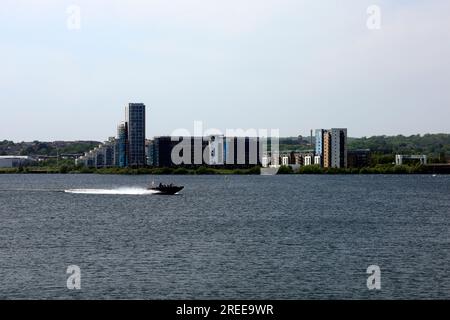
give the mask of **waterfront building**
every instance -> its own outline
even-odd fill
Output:
[[[178,143],[174,141],[173,142],[170,136],[164,136],[162,137],[155,137],[153,141],[149,146],[150,150],[147,152],[152,155],[150,160],[152,161],[151,165],[157,167],[172,167],[173,165],[171,157],[172,151],[175,146]]]
[[[277,152],[271,152],[270,162],[270,166],[275,167],[281,166],[280,165],[280,154]]]
[[[315,156],[320,157],[320,162],[323,167],[327,168],[331,167],[336,168],[347,168],[347,128],[333,128],[329,130],[319,129],[316,130],[316,137]],[[319,158],[314,159],[314,163],[318,163]]]
[[[309,166],[312,165],[312,161],[313,157],[308,155],[309,156],[305,156],[304,159],[304,164],[305,166]]]
[[[182,137],[163,136],[159,137],[155,137],[153,141],[148,146],[149,164],[156,167],[171,167],[176,166],[193,167],[203,165],[209,165],[209,161],[204,161],[204,154],[208,152],[209,140],[202,137]],[[172,159],[172,155],[174,155],[174,159]]]
[[[114,157],[115,151],[115,139],[113,138],[109,138],[109,140],[102,146],[102,150],[104,154],[104,167],[114,167],[115,165],[115,161]]]
[[[159,167],[170,167],[178,165],[188,167],[194,167],[203,165],[212,166],[224,166],[240,168],[243,167],[249,167],[262,164],[259,155],[259,139],[248,137],[226,137],[220,136],[198,137],[179,137],[163,136],[157,137],[147,145],[148,165]],[[178,163],[174,163],[172,157],[172,152],[177,159]]]
[[[86,166],[89,167],[95,167],[95,154],[93,150],[92,150],[87,154],[86,159]]]
[[[370,165],[370,161],[371,155],[370,149],[359,149],[357,150],[349,150],[347,154],[347,156],[348,160],[347,160],[349,169],[350,168],[358,168],[367,167]]]
[[[36,161],[34,158],[27,156],[21,156],[7,155],[5,156],[0,156],[0,168],[12,168],[26,166],[32,165],[36,163]]]
[[[146,147],[147,149],[147,165],[150,166],[154,166],[155,160],[154,149],[155,151],[154,144],[154,140],[149,140],[147,143]]]
[[[126,107],[125,121],[117,126],[117,138],[110,138],[105,144],[101,145],[90,152],[76,159],[76,164],[91,167],[126,167],[130,166],[135,167],[142,167],[147,165],[146,143],[145,140],[146,124],[145,117],[146,113],[144,104],[140,103],[129,103]]]
[[[321,158],[321,162],[320,165],[323,165],[322,158],[323,160],[323,150],[324,136],[325,130],[323,129],[316,129],[315,132],[315,155],[320,157]]]
[[[95,148],[93,154],[94,152],[94,167],[97,168],[102,168],[104,165],[104,158],[105,160],[104,154],[100,148]]]
[[[298,152],[291,152],[291,163],[293,164],[302,165],[303,163],[303,161],[302,154]]]
[[[115,139],[114,142],[114,167],[119,167],[119,154],[120,156],[119,147],[119,143],[118,139]]]
[[[322,157],[318,155],[315,155],[314,158],[314,165],[318,165],[320,166],[322,162]]]
[[[324,133],[323,146],[323,151],[322,149],[323,155],[323,167],[327,168],[331,166],[331,134],[329,131],[325,131]]]
[[[241,167],[249,167],[259,165],[261,165],[263,153],[264,151],[262,147],[263,140],[256,137],[226,137],[224,145],[225,164],[228,166]],[[272,165],[278,165],[279,163],[279,155],[272,155]],[[274,163],[274,158],[278,158]]]
[[[313,160],[315,156],[315,152],[313,151],[309,151],[295,152],[293,151],[288,154],[284,155],[282,155],[282,159],[284,156],[289,158],[288,159],[289,165],[299,165],[297,166],[311,165]]]
[[[116,141],[114,138],[110,138],[109,140],[83,155],[75,160],[75,165],[82,165],[87,167],[94,168],[115,167],[115,147]]]
[[[427,163],[427,156],[425,155],[402,155],[399,154],[395,155],[395,164],[398,165],[403,165],[406,159],[409,162],[418,162],[423,165],[426,165]]]
[[[268,156],[267,154],[263,156],[261,162],[262,167],[265,168],[269,167],[270,163],[270,158],[271,160],[270,156]]]
[[[313,165],[313,161],[315,156],[315,152],[313,151],[302,151],[304,152],[300,152],[301,162],[300,164],[303,166],[306,166]]]
[[[347,129],[343,128],[332,128],[331,131],[331,167],[336,168],[347,168]]]
[[[127,123],[125,122],[120,124],[119,125],[117,129],[117,142],[118,148],[117,155],[118,153],[118,158],[117,162],[119,167],[127,167],[128,165],[128,146],[127,148],[128,142],[128,134]]]
[[[135,167],[141,167],[146,165],[145,137],[146,133],[145,105],[142,103],[129,103],[126,109],[126,122],[127,130],[128,162],[128,166]]]

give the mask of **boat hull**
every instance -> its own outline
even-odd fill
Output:
[[[169,186],[165,187],[151,187],[147,189],[149,190],[156,191],[156,194],[165,195],[173,195],[177,193],[183,189],[185,187],[181,186]]]

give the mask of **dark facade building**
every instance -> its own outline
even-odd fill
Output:
[[[177,165],[187,167],[193,167],[206,164],[203,160],[203,155],[208,145],[208,141],[200,137],[180,137],[162,136],[160,137],[156,137],[147,144],[148,152],[147,150],[148,158],[148,165],[158,167],[172,167]],[[178,163],[174,163],[172,157],[173,152],[180,162]],[[184,152],[189,152],[189,154],[184,154]]]
[[[118,155],[118,159],[116,162],[119,167],[127,167],[128,165],[128,154],[127,150],[128,140],[128,136],[127,123],[123,123],[118,126],[117,139],[117,145],[118,151],[116,154]]]
[[[224,161],[227,166],[244,167],[249,167],[259,165],[261,165],[262,155],[262,149],[260,143],[260,139],[256,137],[225,137],[224,140]]]
[[[146,165],[145,139],[146,133],[145,105],[142,103],[130,103],[126,108],[126,118],[127,140],[128,166],[135,167],[141,167]]]
[[[321,164],[319,163],[314,163],[315,154],[314,151],[305,151],[301,152],[291,152],[289,155],[289,164],[294,164],[304,166],[316,164]]]
[[[171,137],[167,136],[162,137],[155,137],[153,141],[148,144],[149,152],[148,150],[149,160],[149,165],[157,167],[172,167],[173,165],[171,158],[172,150],[177,143],[177,142],[172,141]]]
[[[222,138],[221,143],[217,143],[217,137],[177,137],[163,136],[161,137],[156,137],[147,144],[148,164],[157,167],[171,167],[175,166],[194,167],[205,165],[218,167],[223,166],[240,168],[241,167],[249,167],[261,164],[259,138],[239,137]],[[178,159],[179,163],[174,163],[172,157],[173,153]],[[190,152],[189,156],[183,153]],[[215,155],[224,155],[218,157]]]
[[[349,150],[347,155],[348,161],[348,167],[353,168],[360,168],[369,166],[370,164],[371,153],[369,149],[361,149],[359,150]]]

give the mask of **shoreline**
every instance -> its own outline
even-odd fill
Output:
[[[127,168],[105,168],[97,169],[85,167],[81,168],[63,166],[59,167],[33,167],[11,168],[0,168],[0,175],[5,174],[88,174],[111,175],[261,175],[261,167],[256,167],[241,169],[201,167],[194,169],[190,169],[182,167],[172,168],[141,168],[137,169]],[[379,165],[374,167],[354,168],[347,168],[343,169],[337,168],[322,168],[315,166],[305,166],[294,172],[291,167],[285,166],[281,166],[276,175],[300,175],[304,174],[323,175],[352,175],[407,174],[449,174],[448,170],[438,170],[434,167],[420,166],[412,166],[404,165],[400,166],[388,165]]]

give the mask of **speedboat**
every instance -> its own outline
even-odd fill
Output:
[[[176,186],[172,184],[168,184],[168,185],[160,183],[158,186],[154,186],[152,183],[152,186],[148,187],[147,190],[157,191],[157,194],[168,195],[173,195],[177,193],[183,189],[185,187],[183,186]]]

